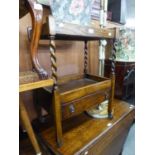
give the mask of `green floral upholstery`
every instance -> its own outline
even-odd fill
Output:
[[[50,6],[50,1],[52,0],[37,0],[38,3],[45,5]]]
[[[39,3],[46,5],[50,5],[50,7],[52,11],[53,16],[54,16],[56,21],[71,23],[81,25],[89,25],[91,20],[91,9],[93,1],[94,0],[48,0],[38,0]]]

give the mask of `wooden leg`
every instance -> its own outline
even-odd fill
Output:
[[[111,120],[113,118],[114,108],[114,104],[113,106],[114,100],[113,102],[114,97],[115,87],[115,76],[113,73],[111,76],[112,83],[111,86],[111,92],[110,101],[108,105],[108,116]]]
[[[113,118],[114,108],[114,102],[113,102],[115,90],[115,66],[116,52],[115,43],[116,45],[115,40],[114,38],[112,42],[113,42],[113,45],[112,55],[111,68],[111,82],[112,80],[111,89],[111,95],[109,104],[108,109],[108,115],[111,120]]]
[[[19,104],[20,108],[19,113],[20,111],[20,117],[27,132],[33,146],[35,150],[37,155],[41,155],[41,151],[39,145],[37,141],[33,130],[29,119],[28,114],[25,107],[23,102],[21,98],[21,95],[20,97],[20,102]]]
[[[54,119],[56,134],[56,139],[58,147],[61,147],[63,143],[62,134],[62,123],[61,110],[60,99],[58,89],[55,85],[54,89],[52,101],[54,113]]]

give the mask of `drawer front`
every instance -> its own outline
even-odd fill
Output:
[[[74,89],[70,91],[65,92],[60,94],[60,99],[62,102],[63,103],[68,103],[83,97],[88,95],[91,94],[96,93],[94,92],[104,91],[111,88],[111,79],[109,79],[107,80],[98,82],[94,84],[89,84],[91,85],[86,86],[76,89]]]
[[[71,102],[65,103],[62,104],[62,119],[64,120],[73,116],[75,116],[80,113],[83,112],[89,108],[101,103],[102,102],[106,99],[109,98],[110,94],[110,89],[107,90],[101,91],[100,91],[93,94],[88,95],[84,97],[82,97],[78,99]]]
[[[107,30],[103,30],[103,36],[106,38],[114,38],[115,36],[115,30],[113,29],[105,29]]]

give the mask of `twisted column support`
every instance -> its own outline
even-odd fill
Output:
[[[111,83],[112,81],[111,86],[111,95],[110,100],[108,106],[108,114],[109,118],[112,118],[113,117],[114,107],[113,102],[114,98],[115,86],[115,66],[116,52],[115,43],[116,45],[115,39],[113,39],[113,46],[112,53],[111,68]]]
[[[113,43],[112,56],[111,69],[111,74],[114,75],[115,75],[115,66],[116,52],[116,48],[115,47],[116,43],[115,39],[113,39]]]
[[[84,48],[84,74],[87,74],[88,68],[88,52],[87,41],[85,41]]]
[[[56,52],[55,44],[53,40],[50,40],[50,50],[51,58],[50,56],[51,60],[51,64],[52,76],[53,81],[54,79],[54,84],[57,84],[57,78],[58,80],[57,74],[57,70],[56,59],[55,50]]]
[[[50,46],[51,62],[52,78],[54,81],[54,85],[52,93],[52,102],[54,117],[55,128],[56,134],[56,138],[57,146],[60,147],[61,147],[63,143],[62,130],[62,124],[61,103],[59,94],[59,90],[57,84],[58,79],[57,72],[56,56],[55,53],[56,50],[54,40],[51,40],[55,38],[52,38],[50,41]]]

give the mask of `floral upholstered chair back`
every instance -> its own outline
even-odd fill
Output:
[[[82,25],[86,26],[90,24],[91,20],[91,8],[94,0],[38,0],[38,2],[45,5],[49,5],[51,9],[52,14],[54,17],[56,21],[70,23],[81,25]]]

